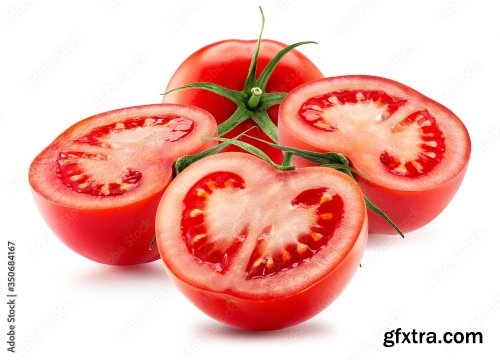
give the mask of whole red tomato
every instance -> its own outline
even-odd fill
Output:
[[[301,84],[318,79],[323,78],[323,74],[307,57],[294,48],[307,42],[297,43],[289,46],[274,40],[259,40],[224,40],[205,46],[188,57],[179,67],[168,84],[164,102],[191,105],[203,108],[211,113],[219,123],[218,134],[229,138],[234,137],[251,127],[258,126],[246,134],[277,143],[276,125],[278,116],[278,107],[285,94]],[[248,142],[262,149],[277,162],[282,161],[282,152],[250,138]],[[225,151],[239,151],[234,147],[230,146]],[[187,89],[170,92],[174,89],[183,87]]]
[[[157,249],[149,247],[154,235],[154,223],[157,206],[165,189],[172,179],[172,166],[175,159],[186,154],[195,153],[209,147],[212,143],[199,141],[201,137],[215,135],[216,123],[212,116],[204,110],[181,105],[157,104],[120,109],[96,115],[81,121],[66,130],[36,157],[30,166],[29,179],[35,200],[44,219],[60,239],[74,251],[94,261],[115,265],[127,265],[147,262],[160,258]]]
[[[280,107],[279,122],[279,138],[282,145],[323,152],[335,151],[344,154],[359,173],[357,178],[365,194],[404,232],[415,230],[432,220],[444,209],[458,189],[466,172],[471,150],[470,138],[466,128],[459,118],[447,108],[407,86],[392,80],[373,76],[352,75],[328,78],[312,82],[298,87],[288,94]],[[369,211],[369,230],[374,233],[395,233],[394,228],[381,217]]]

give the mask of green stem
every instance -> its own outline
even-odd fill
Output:
[[[293,153],[288,151],[285,151],[284,154],[284,158],[282,163],[282,167],[287,168],[291,167],[291,162],[293,155]]]
[[[252,110],[256,109],[258,106],[260,102],[261,96],[263,93],[262,89],[258,87],[254,87],[250,90],[251,94],[251,95],[247,103],[247,107]]]

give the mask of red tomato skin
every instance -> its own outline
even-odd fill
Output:
[[[466,172],[469,158],[466,158],[464,167],[457,175],[441,186],[424,191],[404,191],[387,188],[379,185],[357,176],[356,179],[365,195],[377,206],[388,215],[391,220],[405,233],[413,231],[427,224],[439,215],[449,203],[457,191],[461,184]],[[383,219],[377,214],[368,209],[369,233],[394,235],[398,233]],[[315,151],[323,151],[301,141],[291,134],[285,129],[280,126],[279,131],[280,143],[286,146]],[[298,166],[310,166],[314,164],[295,156],[293,163]],[[466,145],[468,154],[470,155],[471,147],[470,139]]]
[[[256,43],[256,40],[223,40],[203,47],[191,55],[181,64],[172,77],[167,87],[168,90],[193,82],[211,82],[235,90],[242,91],[245,82]],[[283,57],[272,74],[265,90],[267,92],[288,92],[301,84],[324,77],[320,70],[302,53],[295,49]],[[163,102],[182,104],[200,107],[210,112],[219,124],[227,120],[236,109],[236,105],[231,101],[223,97],[205,90],[188,89],[176,91],[165,96]],[[256,72],[257,77],[273,57],[287,45],[277,41],[264,39],[261,44]],[[246,141],[264,150],[275,161],[280,162],[283,154],[278,150],[247,137]],[[254,122],[246,120],[224,136],[229,138],[233,138],[249,128],[256,126]],[[268,113],[273,122],[277,124],[279,105],[268,108]],[[270,140],[259,128],[248,131],[248,135],[264,139]],[[223,151],[242,151],[238,147],[229,146]]]
[[[446,183],[439,187],[424,191],[403,191],[386,188],[374,183],[369,182],[362,178],[357,177],[358,182],[364,193],[380,208],[381,208],[402,231],[406,233],[416,230],[429,223],[439,215],[451,201],[461,184],[466,172],[467,166],[465,166],[460,173]],[[369,224],[369,232],[377,234],[397,234],[395,230],[381,217],[370,210],[368,213]]]
[[[159,254],[156,247],[149,251],[149,247],[154,235],[154,220],[157,207],[165,188],[140,202],[119,208],[92,210],[65,207],[48,200],[35,191],[32,191],[35,201],[43,217],[49,226],[63,243],[76,252],[96,262],[111,265],[130,265],[149,262],[159,259]]]
[[[208,315],[221,322],[242,329],[264,331],[280,329],[298,324],[316,315],[334,301],[350,281],[359,265],[367,243],[367,216],[360,228],[358,237],[354,245],[341,262],[323,278],[305,290],[285,297],[262,301],[232,296],[231,294],[217,293],[198,288],[178,278],[167,268],[168,273],[182,293],[200,309]]]

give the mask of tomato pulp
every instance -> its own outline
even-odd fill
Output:
[[[205,313],[220,321],[239,328],[258,330],[268,330],[281,328],[299,323],[317,314],[335,299],[349,282],[360,262],[367,238],[367,219],[363,196],[355,181],[343,173],[323,167],[311,167],[281,172],[254,156],[248,154],[227,152],[208,157],[187,168],[176,177],[167,189],[159,205],[156,221],[156,232],[159,251],[174,282],[187,297]]]
[[[216,123],[212,116],[204,110],[186,106],[160,104],[133,107],[111,111],[93,116],[77,123],[65,131],[35,158],[30,167],[29,178],[35,200],[46,222],[64,243],[78,253],[94,261],[115,265],[127,265],[147,262],[160,258],[156,247],[149,249],[154,233],[154,222],[156,210],[161,196],[172,177],[172,163],[180,156],[197,152],[213,144],[199,140],[204,136],[213,136],[216,132]]]
[[[470,156],[471,146],[467,130],[458,117],[447,108],[403,84],[381,77],[353,75],[328,78],[308,83],[298,87],[287,95],[280,106],[278,131],[280,143],[289,146],[323,152],[334,151],[345,154],[362,176],[356,176],[364,193],[405,232],[414,230],[431,221],[444,209],[456,192],[464,177]],[[380,217],[369,211],[369,232],[393,234],[395,230]]]
[[[184,85],[196,82],[210,82],[234,90],[242,90],[249,71],[252,57],[256,44],[256,40],[225,40],[205,46],[188,57],[179,67],[171,79],[167,87],[167,91]],[[299,85],[310,81],[323,78],[322,72],[304,55],[300,51],[293,49],[283,57],[271,75],[265,89],[261,89],[269,93],[290,91]],[[229,118],[236,109],[235,103],[222,96],[205,90],[193,89],[186,89],[166,94],[163,101],[167,102],[197,106],[210,112],[220,124]],[[280,42],[272,40],[262,40],[257,62],[256,73],[257,77],[261,74],[262,70],[279,51],[284,49],[286,45]],[[262,149],[276,162],[282,162],[282,152],[255,140],[248,139],[248,142]],[[238,125],[224,136],[232,138],[257,125],[250,119]],[[279,105],[273,105],[267,110],[272,122],[277,123]],[[256,127],[246,134],[270,141],[269,137]],[[240,151],[237,147],[229,146],[225,151]]]

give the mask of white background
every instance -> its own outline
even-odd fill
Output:
[[[500,359],[500,239],[498,233],[498,157],[500,151],[498,43],[500,27],[494,1],[443,0],[410,2],[383,0],[327,1],[187,1],[183,2],[115,0],[92,2],[18,0],[0,2],[0,55],[1,251],[0,351],[2,359],[14,357],[6,351],[6,241],[16,241],[18,274],[17,357],[31,359],[63,357],[72,359],[113,358],[213,359],[218,357],[245,359],[301,359],[314,356],[343,359],[421,359],[425,356],[444,359]],[[162,90],[181,61],[198,48],[215,41],[228,38],[255,39],[261,24],[257,5],[263,5],[267,18],[265,36],[288,43],[313,39],[320,43],[300,48],[327,75],[363,73],[389,77],[401,81],[446,105],[462,118],[470,132],[473,144],[472,158],[465,181],[449,207],[431,224],[402,238],[372,235],[362,265],[341,297],[317,317],[301,325],[273,333],[253,333],[237,331],[220,325],[201,313],[173,287],[160,262],[129,268],[114,268],[96,264],[70,251],[56,239],[39,215],[30,194],[27,173],[30,162],[53,138],[73,123],[97,112],[138,104],[160,102]],[[384,332],[400,327],[407,331],[483,331],[483,345],[421,345],[405,344],[386,349],[382,344]]]

